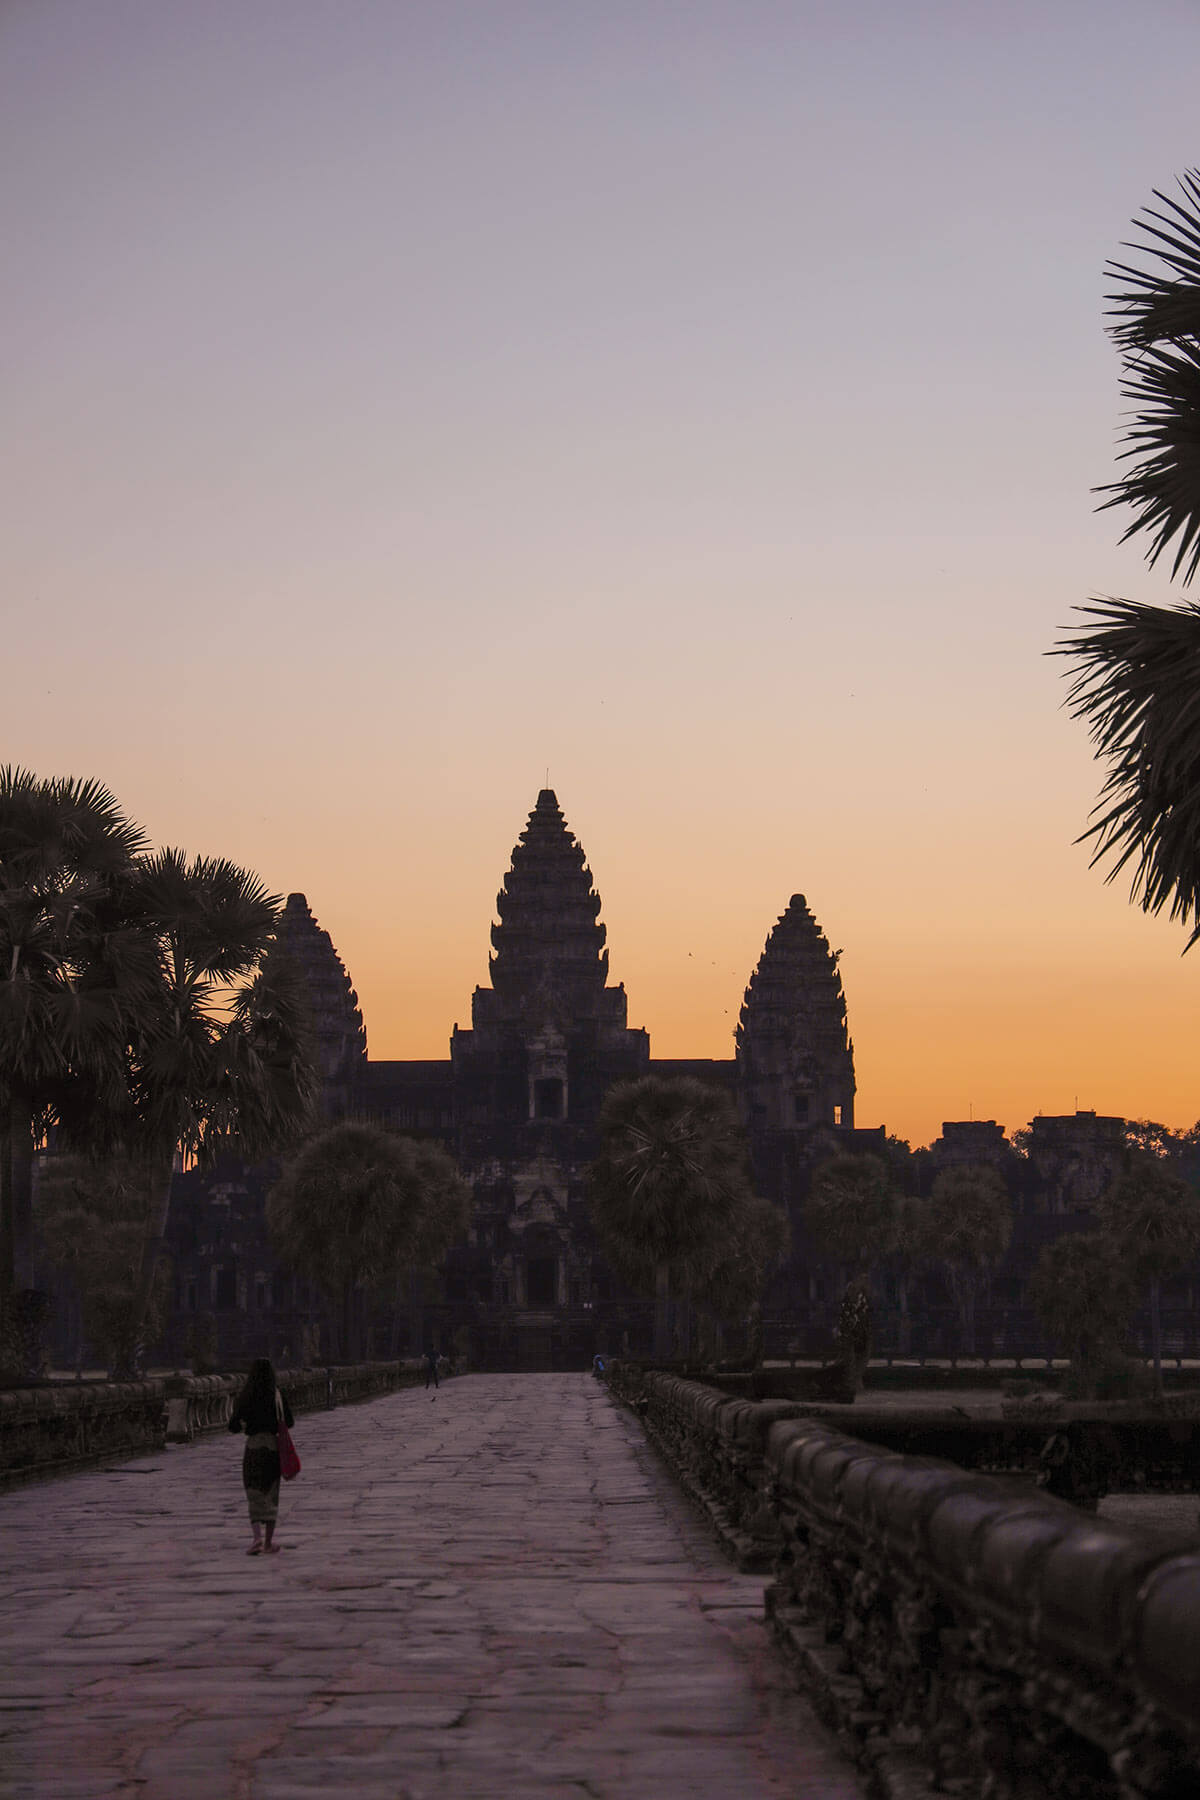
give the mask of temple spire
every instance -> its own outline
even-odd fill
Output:
[[[499,921],[490,931],[494,953],[489,961],[492,986],[505,1011],[527,1013],[536,1008],[569,1018],[595,1012],[607,979],[606,929],[598,920],[600,904],[582,848],[568,828],[552,788],[543,788],[513,851],[511,863],[495,902]]]
[[[353,1087],[361,1077],[367,1058],[367,1039],[357,995],[328,933],[319,927],[302,893],[289,894],[268,957],[285,961],[296,977],[315,1042],[321,1110],[329,1119],[341,1116],[351,1107]]]
[[[852,1045],[847,1034],[846,1006],[838,966],[839,952],[832,953],[802,895],[794,895],[770,934],[746,992],[736,1036],[738,1070],[752,1128],[795,1129],[819,1124],[852,1127],[855,1086]]]

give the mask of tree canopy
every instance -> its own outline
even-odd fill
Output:
[[[279,1251],[292,1266],[315,1281],[342,1309],[343,1354],[351,1349],[354,1289],[385,1280],[405,1267],[426,1266],[439,1260],[466,1226],[469,1195],[449,1156],[439,1146],[406,1138],[373,1125],[345,1121],[314,1135],[288,1162],[268,1198],[268,1224]]]
[[[835,1259],[856,1268],[867,1267],[885,1258],[891,1247],[895,1227],[896,1201],[886,1163],[874,1155],[843,1152],[830,1157],[815,1170],[803,1212],[804,1222],[822,1250]]]
[[[945,1168],[935,1177],[930,1196],[916,1216],[923,1250],[928,1257],[974,1274],[982,1273],[1000,1259],[1008,1248],[1012,1233],[1012,1201],[1001,1176],[990,1165],[961,1165]]]
[[[641,1285],[661,1263],[682,1270],[714,1246],[742,1203],[751,1195],[745,1140],[732,1102],[723,1091],[696,1079],[649,1076],[611,1088],[598,1121],[602,1150],[588,1172],[593,1218],[609,1255],[622,1274]]]
[[[655,1291],[655,1355],[668,1354],[667,1311],[671,1289],[695,1299],[702,1294],[724,1258],[748,1283],[755,1267],[763,1276],[770,1257],[771,1223],[756,1209],[744,1136],[732,1101],[724,1091],[694,1078],[648,1076],[612,1087],[602,1107],[599,1124],[601,1150],[587,1174],[592,1216],[600,1242],[615,1270],[635,1289]]]
[[[1136,1293],[1129,1266],[1110,1239],[1099,1232],[1070,1233],[1043,1247],[1028,1284],[1028,1301],[1053,1342],[1075,1362],[1089,1367],[1115,1355],[1123,1345],[1136,1303]]]
[[[32,1281],[32,1163],[34,1147],[49,1126],[71,1127],[77,1135],[95,1123],[100,1110],[124,1104],[130,1019],[153,985],[153,970],[129,895],[132,872],[146,842],[102,784],[70,778],[40,779],[24,768],[0,768],[0,1302]]]
[[[1135,1153],[1128,1168],[1120,1174],[1101,1198],[1096,1209],[1097,1223],[1144,1281],[1169,1276],[1187,1267],[1200,1247],[1200,1199],[1179,1174],[1157,1156]]]
[[[143,1161],[127,1158],[94,1158],[58,1152],[42,1161],[37,1178],[37,1232],[43,1256],[64,1280],[76,1306],[76,1351],[81,1366],[86,1347],[112,1370],[126,1370],[134,1359],[136,1335],[143,1322],[135,1317],[135,1301],[147,1213],[157,1199],[157,1172]],[[158,1329],[164,1307],[166,1269],[159,1265],[148,1315],[151,1329]]]
[[[1096,1214],[1100,1231],[1136,1280],[1149,1288],[1153,1363],[1156,1386],[1161,1389],[1162,1328],[1161,1321],[1161,1281],[1188,1268],[1200,1248],[1200,1197],[1164,1157],[1144,1151],[1133,1151],[1126,1169],[1120,1173],[1098,1203]]]
[[[0,769],[0,1197],[3,1201],[0,1297],[32,1279],[32,1151],[52,1124],[62,1143],[95,1155],[130,1156],[157,1168],[158,1197],[148,1211],[134,1307],[135,1323],[150,1303],[166,1221],[171,1175],[177,1154],[209,1162],[224,1149],[258,1156],[295,1137],[305,1122],[314,1079],[307,1040],[286,978],[261,966],[281,905],[257,877],[225,859],[187,858],[175,849],[149,854],[144,835],[99,782],[37,778],[24,769]]]
[[[942,1170],[934,1180],[930,1195],[912,1213],[910,1227],[914,1234],[914,1248],[921,1259],[944,1270],[958,1310],[965,1350],[973,1355],[975,1346],[975,1299],[981,1280],[1006,1252],[1012,1236],[1012,1201],[1002,1178],[992,1165],[956,1165]]]
[[[152,947],[155,979],[151,997],[136,1010],[131,1034],[127,1114],[111,1121],[120,1139],[136,1143],[159,1171],[159,1198],[148,1217],[136,1305],[145,1310],[166,1231],[172,1175],[177,1154],[210,1165],[222,1154],[235,1152],[251,1160],[294,1142],[308,1122],[316,1085],[308,1028],[289,968],[268,961],[281,903],[257,876],[224,859],[187,858],[178,850],[166,849],[142,860],[134,873],[133,886],[141,930]]]

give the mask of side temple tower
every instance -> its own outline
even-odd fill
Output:
[[[852,1046],[847,1031],[846,1004],[838,967],[839,952],[833,952],[801,895],[794,895],[770,935],[746,991],[736,1035],[738,1081],[746,1123],[752,1137],[763,1132],[795,1132],[821,1125],[852,1130],[855,1087]]]
[[[270,958],[285,961],[298,980],[316,1045],[316,1058],[320,1079],[320,1110],[326,1120],[335,1120],[354,1110],[367,1065],[367,1038],[357,994],[327,931],[319,926],[301,892],[288,895]]]

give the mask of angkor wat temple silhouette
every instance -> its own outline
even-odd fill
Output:
[[[371,1348],[382,1355],[456,1346],[482,1367],[584,1367],[596,1350],[649,1352],[651,1303],[623,1289],[603,1262],[590,1227],[584,1172],[597,1151],[597,1119],[611,1084],[647,1073],[696,1076],[733,1094],[745,1126],[758,1190],[787,1208],[793,1224],[793,1256],[772,1283],[765,1309],[778,1352],[827,1344],[837,1285],[804,1236],[801,1206],[812,1167],[839,1148],[887,1153],[884,1127],[855,1128],[853,1055],[838,961],[801,894],[794,895],[772,929],[746,989],[731,1059],[654,1059],[646,1031],[629,1026],[624,985],[610,986],[601,903],[583,852],[548,787],[539,793],[497,896],[488,984],[475,988],[469,1029],[454,1027],[445,1061],[379,1061],[368,1057],[366,1032],[352,980],[302,894],[288,896],[278,946],[302,978],[317,1040],[323,1117],[366,1119],[447,1146],[474,1191],[470,1232],[415,1305],[382,1306],[376,1310]],[[272,1171],[233,1169],[176,1177],[170,1233],[176,1288],[165,1353],[181,1356],[196,1313],[215,1315],[222,1359],[268,1351],[313,1360],[331,1347],[316,1337],[321,1297],[278,1263],[265,1232],[265,1197]],[[1123,1121],[1082,1115],[1035,1121],[1030,1158],[1018,1159],[994,1121],[947,1123],[934,1160],[992,1162],[1009,1178],[1025,1221],[993,1289],[1016,1307],[1037,1247],[1106,1186],[1121,1151]]]

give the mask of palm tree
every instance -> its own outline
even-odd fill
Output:
[[[1134,1308],[1135,1292],[1126,1259],[1118,1253],[1111,1239],[1095,1231],[1065,1234],[1041,1250],[1027,1288],[1029,1302],[1053,1342],[1067,1353],[1080,1376],[1080,1385],[1094,1387],[1097,1373],[1121,1353]]]
[[[744,1199],[722,1232],[717,1262],[706,1254],[687,1283],[698,1304],[719,1326],[743,1320],[746,1328],[746,1360],[754,1367],[762,1360],[762,1295],[768,1276],[786,1260],[792,1236],[786,1211],[763,1197],[751,1195]]]
[[[818,1245],[827,1255],[850,1270],[841,1304],[836,1338],[856,1390],[860,1384],[869,1358],[870,1338],[870,1304],[867,1278],[873,1266],[889,1253],[895,1238],[896,1199],[885,1161],[871,1154],[842,1152],[831,1156],[815,1169],[803,1210],[804,1222]],[[859,1322],[854,1344],[842,1327],[852,1317]]]
[[[1162,1351],[1161,1281],[1190,1267],[1200,1247],[1200,1200],[1187,1183],[1158,1156],[1134,1153],[1126,1170],[1118,1176],[1096,1207],[1100,1229],[1136,1277],[1149,1286],[1155,1393],[1162,1393],[1161,1355]]]
[[[838,1153],[823,1161],[814,1172],[803,1210],[804,1222],[822,1250],[838,1262],[850,1266],[853,1271],[868,1268],[888,1254],[894,1233],[896,1201],[884,1161],[868,1153]]]
[[[900,1193],[896,1196],[894,1224],[886,1259],[894,1276],[899,1321],[898,1348],[903,1355],[911,1350],[912,1323],[910,1304],[911,1283],[924,1261],[923,1245],[927,1235],[923,1226],[925,1201],[918,1194]]]
[[[1012,1202],[1001,1176],[991,1165],[963,1165],[942,1170],[934,1180],[930,1196],[915,1215],[920,1251],[928,1261],[944,1269],[957,1307],[965,1353],[975,1355],[975,1307],[978,1284],[1008,1248],[1012,1233]]]
[[[324,1288],[339,1309],[340,1352],[348,1360],[355,1354],[355,1294],[362,1285],[391,1276],[429,1249],[437,1232],[427,1213],[431,1163],[425,1147],[370,1124],[344,1122],[325,1129],[305,1144],[289,1162],[268,1197],[268,1222],[280,1249],[289,1262]]]
[[[1094,841],[1093,864],[1113,857],[1108,880],[1132,863],[1131,897],[1152,914],[1169,905],[1169,916],[1190,923],[1189,949],[1200,934],[1200,613],[1194,603],[1168,609],[1111,597],[1081,609],[1094,626],[1066,638],[1054,652],[1071,658],[1077,669],[1066,702],[1110,767],[1093,822],[1082,839]],[[1109,264],[1109,273],[1121,284],[1109,296],[1112,334],[1123,358],[1122,393],[1135,409],[1125,428],[1124,473],[1105,488],[1104,507],[1129,505],[1134,514],[1121,539],[1149,533],[1148,564],[1152,565],[1174,544],[1172,575],[1189,585],[1200,566],[1200,172],[1188,171],[1179,183],[1181,199],[1164,195],[1134,224],[1142,236],[1134,248],[1151,257],[1149,264]]]
[[[1171,574],[1189,584],[1200,566],[1200,355],[1200,171],[1187,171],[1178,183],[1183,201],[1154,190],[1162,209],[1151,207],[1134,223],[1143,241],[1129,247],[1152,256],[1150,267],[1110,262],[1107,272],[1122,284],[1110,295],[1110,332],[1123,356],[1122,393],[1137,409],[1125,429],[1127,445],[1119,460],[1130,464],[1118,480],[1106,486],[1105,507],[1129,504],[1135,511],[1121,542],[1142,531],[1152,534],[1147,559],[1150,565],[1177,539]]]
[[[85,1343],[103,1356],[110,1370],[130,1367],[135,1353],[131,1339],[133,1294],[139,1271],[147,1210],[154,1200],[153,1173],[143,1162],[126,1158],[100,1158],[57,1152],[40,1163],[37,1184],[38,1237],[43,1255],[69,1282],[73,1291],[77,1380],[80,1376]],[[157,1326],[166,1296],[162,1270],[152,1297],[151,1316]]]
[[[34,1147],[49,1124],[69,1122],[81,1136],[96,1122],[96,1106],[112,1100],[123,1086],[129,1015],[149,992],[153,971],[130,911],[130,876],[145,839],[99,782],[74,778],[40,779],[20,767],[0,770],[0,1308],[32,1282],[32,1162]]]
[[[1058,651],[1075,659],[1080,668],[1069,690],[1068,704],[1074,716],[1085,720],[1094,746],[1110,767],[1093,820],[1081,841],[1093,840],[1092,864],[1113,857],[1107,880],[1132,864],[1131,896],[1148,913],[1168,912],[1190,927],[1186,950],[1200,937],[1200,604],[1164,608],[1112,598],[1078,609],[1101,622],[1093,630],[1066,639]]]
[[[652,1284],[655,1297],[654,1356],[661,1361],[670,1353],[669,1308],[672,1285],[686,1289],[702,1279],[701,1271],[718,1261],[726,1234],[751,1195],[745,1143],[732,1101],[724,1092],[694,1078],[648,1076],[613,1086],[603,1104],[599,1122],[601,1150],[588,1175],[593,1221],[606,1252],[618,1273],[635,1288]]]
[[[139,1009],[131,1049],[131,1072],[126,1113],[112,1120],[114,1138],[135,1145],[156,1170],[158,1199],[147,1220],[132,1322],[136,1337],[149,1305],[167,1227],[172,1177],[178,1156],[210,1165],[222,1155],[236,1153],[252,1162],[296,1140],[308,1122],[315,1083],[305,1018],[289,969],[266,963],[281,903],[257,877],[225,859],[196,858],[190,864],[180,851],[168,848],[144,860],[137,873],[135,891],[140,927],[153,944],[156,976],[153,1000]]]
[[[472,1194],[450,1155],[438,1144],[428,1140],[404,1139],[414,1160],[420,1199],[408,1269],[408,1304],[411,1352],[420,1351],[423,1321],[422,1303],[423,1275],[437,1268],[468,1228]]]

